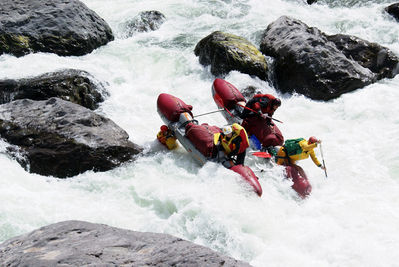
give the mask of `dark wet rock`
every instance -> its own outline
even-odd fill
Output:
[[[275,58],[275,84],[278,89],[284,93],[291,93],[296,92],[317,100],[328,100],[336,98],[342,94],[363,87],[376,81],[377,77],[374,73],[367,69],[351,58],[348,58],[333,42],[329,41],[326,35],[316,28],[310,27],[298,20],[286,16],[282,16],[277,20],[269,25],[263,34],[260,49],[265,54]]]
[[[134,155],[140,153],[142,149],[128,140],[129,135],[112,121],[81,106],[58,98],[51,98],[45,101],[35,101],[26,99],[14,101],[0,106],[0,136],[10,144],[9,153],[17,159],[24,168],[33,173],[62,178],[74,176],[88,170],[99,171],[106,171],[118,166],[122,163],[132,159]]]
[[[335,43],[336,47],[348,58],[352,59],[358,63],[362,66],[369,69],[376,74],[378,79],[387,78],[393,78],[398,72],[398,66],[399,60],[397,56],[391,51],[387,48],[380,45],[376,43],[372,43],[362,39],[355,36],[346,35],[340,34],[335,35],[327,36],[327,39]]]
[[[251,75],[256,76],[264,80],[267,80],[267,71],[268,69],[265,57],[256,47],[244,38],[232,34],[216,31],[201,40],[196,46],[194,51],[195,55],[199,57],[199,61],[202,65],[206,66],[210,65],[212,74],[216,76],[222,76],[234,70]]]
[[[317,2],[317,0],[307,0],[307,3],[310,5]]]
[[[385,11],[395,18],[398,22],[399,20],[399,3],[396,3],[392,4],[385,8]]]
[[[77,0],[28,1],[16,0],[1,0],[0,11],[0,54],[6,53],[18,56],[22,56],[34,52],[44,52],[55,53],[62,56],[69,56],[73,55],[77,56],[84,55],[105,44],[114,39],[111,29],[107,23],[93,11],[81,2]]]
[[[0,262],[5,266],[115,266],[183,266],[187,267],[202,266],[208,266],[212,267],[223,266],[247,267],[249,264],[218,253],[210,249],[167,234],[131,231],[108,226],[103,224],[97,224],[80,221],[65,221],[46,226],[26,234],[8,240],[0,244]]]
[[[145,11],[141,12],[135,17],[130,21],[126,22],[123,26],[125,33],[126,37],[130,37],[139,32],[145,32],[154,31],[160,28],[161,25],[165,22],[166,18],[161,12],[157,11]]]
[[[100,102],[104,102],[104,96],[108,95],[105,90],[104,85],[87,72],[86,71],[71,69],[67,69],[41,75],[37,77],[20,79],[16,80],[10,79],[4,80],[0,80],[0,104],[11,102],[11,101],[20,99],[45,100],[53,97],[57,97],[83,106],[93,110],[97,108]]]

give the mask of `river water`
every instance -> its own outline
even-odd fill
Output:
[[[257,266],[399,266],[399,106],[399,76],[393,79],[386,79],[328,102],[313,101],[300,95],[282,95],[263,81],[235,71],[223,78],[240,89],[251,85],[281,98],[283,103],[273,116],[285,123],[277,124],[286,139],[314,135],[321,139],[328,177],[308,159],[299,163],[307,173],[313,188],[312,196],[305,200],[298,199],[289,181],[283,179],[283,170],[279,167],[267,168],[260,159],[247,157],[246,164],[256,171],[264,192],[262,198],[258,197],[242,184],[238,175],[214,163],[199,167],[182,147],[170,153],[156,142],[156,134],[162,122],[156,110],[156,98],[161,93],[169,93],[192,105],[194,115],[216,110],[216,106],[211,97],[211,85],[215,78],[208,69],[200,65],[193,51],[196,44],[213,31],[220,30],[244,37],[258,47],[262,30],[282,15],[292,16],[329,34],[341,33],[353,35],[384,45],[399,55],[399,23],[382,10],[396,1],[380,0],[321,1],[310,6],[300,0],[93,0],[82,1],[108,22],[116,36],[115,40],[85,56],[79,57],[62,57],[45,53],[32,54],[19,58],[8,55],[0,55],[0,79],[30,77],[65,68],[75,68],[87,71],[105,84],[110,95],[97,111],[110,118],[128,132],[131,141],[145,147],[146,154],[134,162],[107,172],[95,173],[90,171],[70,179],[57,179],[28,173],[15,161],[5,154],[6,143],[0,142],[0,242],[49,224],[65,220],[81,220],[134,230],[167,233],[186,239]],[[163,13],[167,19],[160,29],[126,38],[121,24],[142,11],[157,10]],[[222,126],[226,123],[221,114],[214,114],[198,117],[199,122]],[[320,149],[315,151],[320,159]]]

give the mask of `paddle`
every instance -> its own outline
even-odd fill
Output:
[[[219,109],[219,110],[209,112],[197,115],[194,115],[194,117],[197,117],[206,115],[214,113],[223,111],[223,109]]]
[[[267,153],[269,152],[264,152],[258,151],[260,152],[254,152],[251,154],[257,157],[266,158],[271,158],[271,154]]]
[[[326,178],[328,178],[327,174],[326,167],[323,154],[322,149],[321,143],[319,144],[320,146],[320,151],[321,155],[324,168],[324,170]]]
[[[268,118],[278,122],[283,123],[283,122],[277,119],[273,118],[266,114],[262,114],[250,108],[243,105],[237,103],[237,105],[238,105],[257,114],[261,116],[266,116]]]

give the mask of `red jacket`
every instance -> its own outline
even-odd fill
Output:
[[[275,113],[274,112],[272,108],[272,100],[276,99],[273,95],[267,94],[255,94],[252,99],[247,102],[246,107],[247,107],[254,110],[258,112],[260,111],[264,114],[269,114],[267,115],[271,116]],[[244,118],[249,116],[245,116],[247,115],[251,112],[245,109],[243,113],[244,117]]]

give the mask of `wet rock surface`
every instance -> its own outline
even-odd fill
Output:
[[[81,2],[77,0],[28,1],[16,0],[2,0],[0,8],[0,55],[4,53],[20,56],[35,52],[45,52],[54,53],[63,56],[78,56],[87,54],[114,39],[112,31],[108,24],[97,14]]]
[[[246,263],[218,253],[210,249],[170,235],[164,234],[139,232],[121,229],[101,224],[96,224],[80,221],[66,221],[43,227],[30,233],[10,239],[0,245],[0,262],[6,266],[186,266],[234,266],[238,267],[251,266]]]
[[[118,166],[122,163],[131,160],[133,156],[141,152],[141,148],[128,140],[129,135],[112,121],[81,106],[58,98],[51,98],[45,101],[17,100],[0,106],[0,136],[12,145],[9,152],[29,171],[38,174],[62,178],[74,176],[88,170],[99,171],[106,171]]]

